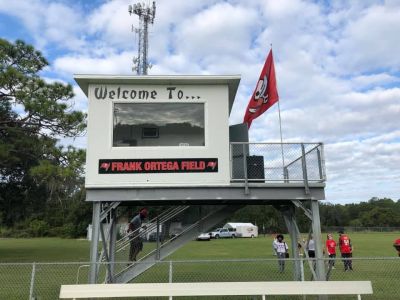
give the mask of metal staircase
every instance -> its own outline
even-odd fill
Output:
[[[121,261],[125,261],[128,256],[130,241],[138,236],[143,237],[147,236],[149,232],[157,232],[157,237],[155,242],[145,244],[153,244],[154,248],[145,245],[144,254],[134,264],[128,265],[115,264],[113,276],[106,276],[106,281],[116,283],[126,283],[131,281],[144,272],[156,264],[157,261],[164,259],[189,242],[196,238],[200,232],[204,232],[208,231],[214,226],[230,216],[243,206],[225,205],[213,205],[206,206],[177,206],[167,210],[149,222],[150,225],[138,232],[132,232],[128,235],[117,241],[115,249],[116,253],[116,260],[121,257]],[[176,219],[180,220],[184,223],[181,232],[171,237],[166,238],[166,228],[171,221]],[[163,228],[163,233],[158,229]]]

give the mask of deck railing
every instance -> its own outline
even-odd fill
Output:
[[[323,143],[252,143],[232,142],[230,145],[231,182],[262,183],[288,183],[303,182],[307,184],[310,182],[324,182],[326,178]]]

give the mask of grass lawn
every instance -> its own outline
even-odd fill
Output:
[[[3,285],[0,289],[0,299],[27,299],[29,294],[29,288],[32,265],[1,265],[1,263],[60,262],[87,262],[89,258],[89,242],[85,240],[76,240],[53,238],[37,238],[35,239],[0,239],[0,281]],[[173,281],[178,282],[212,281],[281,280],[292,280],[293,262],[288,261],[285,273],[278,273],[276,259],[268,261],[242,262],[203,262],[193,263],[177,262],[173,263]],[[275,258],[272,253],[272,236],[261,237],[253,239],[223,239],[200,242],[192,241],[170,256],[167,260],[183,261],[188,260],[260,259]],[[364,299],[399,299],[400,289],[397,284],[400,265],[397,261],[364,261],[354,261],[355,269],[354,273],[345,273],[342,269],[342,264],[339,260],[337,268],[331,275],[331,280],[372,280],[374,289],[374,296]],[[60,283],[75,283],[79,267],[83,263],[76,265],[37,265],[34,294],[40,299],[56,299]],[[395,257],[396,253],[392,245],[393,241],[400,236],[400,233],[349,233],[350,237],[354,246],[354,257]],[[154,267],[137,278],[135,282],[168,282],[169,267],[168,263],[161,263]],[[82,268],[78,279],[81,284],[86,281],[88,268]],[[311,275],[308,266],[305,264],[305,277],[308,281]],[[154,247],[156,243],[145,243],[145,251]],[[117,259],[126,260],[127,253]],[[286,234],[286,241],[290,247],[290,241]]]
[[[76,262],[89,261],[89,250],[90,244],[87,240],[82,240],[54,238],[34,238],[32,239],[0,239],[0,263],[11,262],[19,263],[24,262]],[[223,239],[199,242],[200,241],[192,241],[171,255],[168,259],[175,260],[223,259],[269,258],[273,258],[272,251],[272,236],[268,235],[265,237],[261,235],[257,238],[251,239]],[[366,233],[349,233],[354,247],[354,257],[392,257],[397,255],[392,245],[394,240],[400,236],[400,232],[382,233],[370,232]],[[290,240],[287,234],[285,239],[290,247]],[[153,243],[149,243],[148,247],[153,247]],[[326,235],[323,235],[324,240]]]
[[[272,249],[273,236],[268,235],[264,238],[262,235],[254,239],[236,239],[214,240],[201,242],[195,241],[189,243],[170,256],[171,260],[186,260],[209,259],[229,259],[252,258],[273,258]],[[393,245],[394,240],[400,236],[400,232],[382,233],[369,232],[367,233],[349,233],[354,249],[353,257],[392,257],[396,255]],[[285,240],[290,248],[291,247],[289,236],[285,234]],[[325,242],[326,234],[323,234],[323,242]],[[338,239],[337,233],[333,238]]]
[[[9,262],[15,262],[19,263],[26,262],[68,262],[89,261],[89,243],[87,240],[73,239],[49,238],[16,239],[10,239],[0,239],[0,263]]]

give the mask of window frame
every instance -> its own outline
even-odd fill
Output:
[[[111,101],[111,111],[111,141],[110,139],[111,145],[111,149],[119,150],[130,149],[137,149],[135,150],[150,148],[154,149],[155,148],[159,149],[164,148],[169,149],[180,148],[178,149],[185,148],[208,148],[208,130],[207,125],[208,121],[207,110],[208,105],[207,101],[203,101],[193,102],[182,101],[176,102],[178,101],[171,102],[167,101],[147,102],[139,101],[141,102]],[[149,145],[143,146],[114,146],[114,114],[115,106],[120,104],[201,104],[203,108],[203,122],[204,126],[203,129],[204,145],[174,145],[170,146],[166,145],[148,146]],[[158,133],[158,139],[159,137],[159,131]],[[147,139],[152,139],[150,138],[144,138]]]

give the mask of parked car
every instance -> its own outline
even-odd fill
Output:
[[[214,239],[223,238],[236,238],[236,232],[234,231],[230,231],[226,228],[218,228],[216,229],[209,234],[211,234],[211,238],[216,238]]]
[[[198,241],[210,241],[211,237],[209,233],[201,233],[197,238]]]

